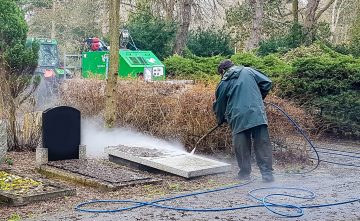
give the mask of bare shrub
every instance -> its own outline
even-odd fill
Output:
[[[27,132],[27,138],[23,138],[22,123],[24,112],[20,109],[24,106],[34,106],[32,99],[34,93],[39,85],[40,79],[31,75],[36,67],[34,66],[27,66],[22,69],[11,69],[1,57],[0,62],[0,102],[1,106],[0,111],[0,119],[4,118],[7,125],[8,147],[8,151],[34,150],[38,144],[40,136],[39,130],[37,131],[32,129]],[[32,109],[25,109],[28,111]]]
[[[94,116],[99,115],[104,108],[105,95],[104,94],[105,85],[105,81],[93,79],[89,80],[85,79],[70,79],[72,80],[67,80],[62,84],[61,84],[59,89],[60,99],[59,103],[68,105],[76,108],[81,110],[83,116]]]
[[[282,99],[275,96],[269,96],[266,100],[267,104],[266,107],[269,124],[269,130],[274,150],[274,155],[278,162],[287,163],[295,162],[302,163],[308,162],[308,153],[310,149],[308,144],[304,138],[301,135],[297,128],[291,123],[287,117],[276,108],[268,103],[275,104],[285,111],[301,128],[304,133],[308,136],[314,136],[315,134],[310,132],[315,131],[315,122],[312,116],[306,113],[304,110],[293,103],[287,100]]]
[[[181,141],[190,151],[200,137],[205,134],[208,130],[216,125],[216,121],[212,110],[212,106],[216,84],[206,85],[201,84],[191,85],[168,84],[160,82],[147,83],[135,80],[133,81],[120,81],[117,90],[117,126],[130,126],[135,128],[142,132],[167,139],[175,139]],[[86,118],[101,115],[104,107],[104,81],[86,79],[68,80],[62,87],[61,91],[63,103],[78,108]],[[267,113],[269,120],[269,128],[274,147],[281,157],[286,156],[286,152],[290,154],[292,158],[299,156],[299,160],[302,160],[302,156],[306,154],[305,147],[306,145],[298,135],[298,133],[291,123],[277,110],[271,107],[267,107]],[[228,127],[223,126],[205,139],[199,144],[198,149],[204,152],[224,151],[231,152],[231,133]],[[305,130],[313,127],[312,118],[308,115],[300,108],[285,100],[269,95],[266,100],[283,108],[290,116],[294,117],[297,121]]]

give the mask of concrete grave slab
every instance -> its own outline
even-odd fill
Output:
[[[73,160],[55,161],[49,162],[45,165],[42,165],[38,168],[40,172],[46,175],[59,177],[66,180],[70,180],[86,185],[109,190],[114,190],[119,189],[123,187],[143,184],[148,184],[160,182],[160,179],[156,179],[134,171],[129,170],[128,168],[124,168],[112,163],[94,160],[75,159]]]
[[[191,155],[185,152],[177,151],[168,151],[164,150],[154,149],[143,147],[130,147],[121,145],[119,146],[114,146],[105,148],[105,152],[109,155],[109,160],[117,163],[128,162],[146,166],[177,175],[188,178],[212,174],[225,172],[230,170],[231,165],[226,163],[221,162],[195,155]]]

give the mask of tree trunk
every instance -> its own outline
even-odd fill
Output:
[[[299,21],[299,13],[298,4],[298,0],[293,0],[292,2],[292,6],[293,20],[294,24],[297,24]]]
[[[56,8],[56,0],[53,0],[52,9],[52,13],[51,28],[51,39],[55,39],[56,37],[56,28],[55,24]]]
[[[309,43],[310,43],[314,40],[315,36],[316,11],[318,8],[320,0],[308,0],[306,7],[305,15],[304,26],[305,33],[307,37],[306,41]]]
[[[119,13],[120,7],[120,0],[109,0],[110,2],[109,6],[110,6],[109,18],[110,24],[109,26],[110,30],[110,51],[109,70],[106,84],[105,93],[105,121],[106,127],[113,128],[116,118],[116,100],[115,102],[117,80],[118,76],[119,62],[119,21],[120,17]]]
[[[17,131],[16,122],[17,122],[16,117],[16,108],[14,99],[9,99],[8,105],[9,105],[8,117],[9,121],[9,129],[11,137],[10,138],[10,149],[8,150],[14,150],[19,147],[18,146],[19,142],[18,141]]]
[[[339,5],[340,6],[336,6],[338,5],[338,0],[335,0],[333,4],[332,15],[330,31],[331,31],[331,36],[330,38],[331,42],[335,43],[337,42],[337,38],[336,33],[338,23],[340,16],[340,14],[343,10],[343,4],[344,4],[346,0],[339,0],[341,1]]]
[[[246,47],[247,50],[250,50],[255,48],[258,47],[261,40],[262,24],[264,13],[264,0],[250,0],[250,3],[252,7],[253,13],[252,25],[252,29],[251,34]]]
[[[188,35],[191,18],[191,11],[193,0],[183,0],[182,3],[181,18],[181,22],[180,27],[177,32],[175,44],[173,51],[174,54],[182,55],[183,53],[187,38]]]
[[[108,4],[109,6],[109,1],[105,1],[101,4],[100,9],[100,16],[99,14],[101,25],[100,29],[101,29],[102,36],[106,36],[108,34],[109,30],[109,11]]]

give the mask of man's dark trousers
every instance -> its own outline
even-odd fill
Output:
[[[233,135],[233,142],[235,149],[235,154],[237,159],[238,165],[240,169],[239,176],[245,176],[250,175],[251,171],[251,154],[252,138],[254,145],[254,150],[257,164],[263,177],[272,174],[272,149],[270,141],[269,136],[267,125],[263,124],[249,129]]]

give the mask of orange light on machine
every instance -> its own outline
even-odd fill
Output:
[[[48,78],[53,77],[55,77],[55,75],[54,71],[50,69],[46,69],[44,73],[44,77]]]

